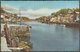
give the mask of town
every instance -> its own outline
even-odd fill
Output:
[[[67,25],[68,26],[80,27],[80,11],[79,13],[80,9],[78,8],[73,9],[75,8],[71,9],[62,9],[54,13],[53,14],[52,12],[50,16],[43,16],[36,19],[38,21],[43,23],[54,24],[54,23]]]
[[[40,1],[42,2],[36,1],[9,1],[11,2],[7,1],[2,1],[0,9],[1,15],[1,35],[0,33],[1,37],[1,44],[0,42],[1,49],[0,51],[3,52],[27,52],[44,51],[79,51],[79,43],[80,27],[80,9],[78,5],[80,3],[77,1],[58,1],[60,2],[56,1]]]

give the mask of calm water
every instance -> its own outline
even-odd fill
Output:
[[[31,41],[33,44],[33,49],[31,50],[36,51],[75,51],[79,50],[79,29],[71,28],[64,27],[63,25],[58,25],[56,24],[50,25],[37,22],[28,22],[26,23],[32,26],[31,33],[32,33],[31,37]]]

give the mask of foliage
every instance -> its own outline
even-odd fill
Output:
[[[25,20],[26,19],[30,19],[27,17],[21,17]]]
[[[3,8],[0,7],[0,11],[1,13],[5,13],[5,10],[4,12]]]
[[[52,18],[53,17],[57,17],[58,14],[56,13],[51,13]]]
[[[80,9],[79,8],[75,8],[71,9],[69,8],[66,8],[62,9],[56,12],[57,13],[53,13],[50,15],[57,15],[55,16],[62,14],[64,16],[69,13],[69,11],[73,12],[74,11],[80,11]]]
[[[57,17],[58,15],[62,15],[63,17],[67,14],[68,14],[69,11],[73,11],[72,10],[68,8],[63,8],[65,9],[62,9],[56,12],[57,13],[54,13],[50,14],[55,16],[53,17]]]
[[[27,48],[25,47],[29,48],[28,43],[29,42],[21,41],[18,46],[22,48]]]
[[[49,16],[43,16],[36,19],[37,20],[41,22],[50,22],[50,21],[53,17],[53,21],[58,22],[56,21],[61,22],[69,22],[67,23],[71,22],[69,23],[74,22],[75,22],[76,18],[79,14],[80,10],[80,8],[62,8],[64,9],[60,9],[59,11],[51,13],[51,15]],[[63,19],[63,17],[64,17],[64,18]],[[78,20],[78,22],[79,22],[79,21]]]
[[[25,26],[10,26],[10,30],[11,32],[14,36],[18,36],[21,37],[30,35],[29,27]]]
[[[73,8],[73,10],[78,11],[80,12],[80,8]]]

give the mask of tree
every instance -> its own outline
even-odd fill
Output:
[[[56,17],[57,17],[58,14],[56,13],[51,13],[51,16]]]

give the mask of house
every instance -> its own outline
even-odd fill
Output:
[[[80,20],[80,12],[76,12],[77,16],[76,17],[76,21]]]

